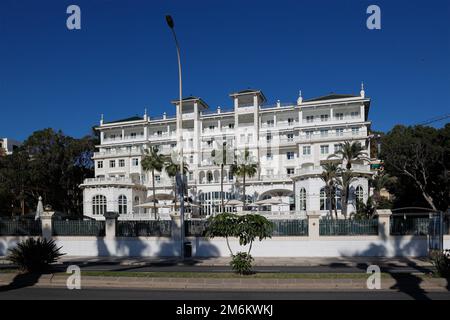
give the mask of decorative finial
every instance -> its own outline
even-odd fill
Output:
[[[361,88],[360,95],[363,99],[365,97],[364,84],[365,83],[361,82]]]
[[[101,126],[102,125],[104,121],[104,115],[102,112],[100,122]]]
[[[300,105],[301,104],[303,100],[302,96],[302,92],[303,91],[299,90],[299,96],[297,100],[297,105]]]

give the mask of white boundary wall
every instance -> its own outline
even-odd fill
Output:
[[[311,240],[306,237],[275,237],[261,242],[257,241],[253,244],[252,253],[253,257],[326,257],[359,256],[384,256],[388,257],[399,256],[419,257],[427,255],[427,238],[423,236],[400,236],[390,237],[386,240],[382,240],[375,236],[358,236],[350,237],[344,236],[342,237],[322,237],[318,240]],[[55,237],[56,244],[62,247],[61,251],[69,256],[117,256],[164,257],[179,256],[180,244],[170,238],[145,237],[108,239],[93,237]],[[222,257],[230,255],[224,238],[209,239],[192,237],[185,240],[192,242],[192,256],[197,257]],[[18,242],[27,238],[25,237],[0,237],[0,255],[6,255],[9,248],[15,247]],[[230,239],[230,244],[233,250],[244,251],[245,247],[240,248],[237,239]],[[444,247],[450,250],[450,236],[444,236]]]

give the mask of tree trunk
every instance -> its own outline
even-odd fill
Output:
[[[155,184],[155,180],[154,169],[152,169],[152,181],[153,197],[153,202],[154,210],[155,220],[157,219],[156,206],[156,197]]]
[[[245,188],[246,180],[246,175],[244,170],[243,181],[243,209],[245,212],[246,198],[246,192],[245,194],[246,190]]]
[[[224,200],[223,183],[223,177],[224,169],[224,165],[222,162],[221,167],[221,213],[225,212],[224,204]]]

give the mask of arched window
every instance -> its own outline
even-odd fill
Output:
[[[212,172],[207,172],[207,182],[210,183],[213,181],[213,176]]]
[[[320,210],[328,210],[329,208],[329,202],[327,198],[327,193],[326,195],[325,187],[324,187],[320,189]]]
[[[124,195],[120,195],[118,198],[118,208],[119,214],[126,214],[127,212],[127,197]]]
[[[302,210],[306,210],[306,192],[305,188],[301,188],[299,194],[299,209]]]
[[[102,195],[97,195],[92,198],[92,211],[94,215],[103,215],[105,212],[106,214],[106,197]]]
[[[363,187],[360,185],[359,184],[356,188],[355,193],[357,202],[363,202],[364,200],[364,194]]]

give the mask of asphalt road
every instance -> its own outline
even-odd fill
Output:
[[[417,299],[450,300],[450,292],[431,292],[423,294],[411,292],[405,293],[401,292],[383,291],[358,291],[333,291],[327,292],[323,291],[295,292],[290,291],[286,292],[254,291],[215,291],[203,290],[199,291],[189,290],[145,290],[123,289],[90,289],[72,290],[56,288],[38,288],[32,287],[0,292],[0,300],[18,300],[22,299],[33,300],[129,300],[240,300],[412,300]]]

